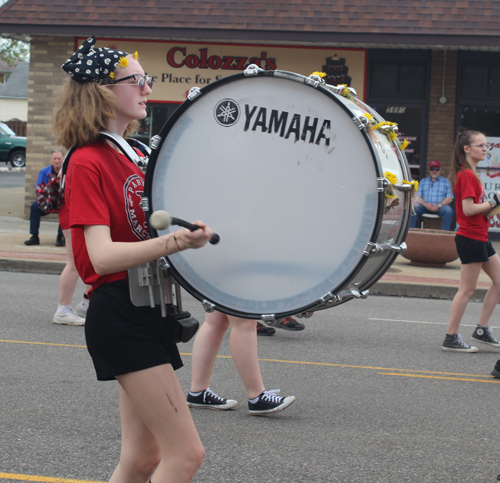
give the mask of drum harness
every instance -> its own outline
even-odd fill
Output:
[[[136,307],[149,306],[153,308],[159,305],[162,317],[166,318],[171,317],[177,325],[175,343],[188,342],[195,334],[199,327],[199,322],[188,312],[182,310],[181,291],[180,285],[175,281],[168,272],[169,263],[164,256],[154,262],[149,262],[128,270],[128,278],[131,301]],[[148,146],[137,140],[132,138],[125,139],[117,134],[107,131],[100,131],[100,137],[113,143],[125,156],[128,160],[136,165],[145,175],[151,150]],[[78,148],[73,146],[68,151],[63,161],[61,171],[61,191],[64,190],[65,178],[71,156]],[[140,205],[143,211],[148,211],[148,204],[141,201]],[[139,156],[136,149],[145,156]]]

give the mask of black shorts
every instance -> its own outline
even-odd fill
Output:
[[[161,318],[160,307],[135,307],[130,300],[128,281],[118,281],[102,285],[92,292],[85,325],[85,334],[88,349],[93,361],[98,380],[113,380],[116,376],[145,369],[159,365],[170,363],[175,370],[183,366],[175,341],[175,324],[171,318]]]
[[[490,241],[486,242],[476,240],[459,235],[455,235],[455,242],[460,259],[462,264],[486,262],[496,253]]]

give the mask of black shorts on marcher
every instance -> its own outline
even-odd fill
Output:
[[[490,241],[487,242],[475,240],[461,235],[455,235],[455,242],[458,254],[462,264],[478,263],[490,261],[488,259],[496,253]]]
[[[113,380],[116,376],[170,363],[175,370],[183,366],[175,341],[175,322],[169,317],[165,318],[161,317],[160,307],[135,307],[130,300],[128,281],[117,281],[102,285],[92,292],[85,325],[85,334],[88,349],[93,361],[98,380]]]

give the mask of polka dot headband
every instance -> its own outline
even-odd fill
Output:
[[[114,71],[117,67],[125,68],[128,64],[127,53],[123,51],[106,48],[93,48],[97,38],[93,36],[87,39],[79,48],[62,66],[63,70],[67,72],[70,77],[79,83],[94,82],[102,83],[105,79],[109,79],[113,80],[115,76]],[[133,56],[137,59],[137,51]]]

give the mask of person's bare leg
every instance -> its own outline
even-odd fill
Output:
[[[120,404],[121,436],[122,438],[120,460],[109,482],[136,482],[140,481],[144,483],[154,472],[161,460],[161,453],[160,448],[153,434],[144,423],[133,407],[131,402],[122,387],[120,387]]]
[[[66,243],[66,249],[67,257],[66,264],[60,276],[59,285],[59,306],[71,305],[73,296],[79,276],[74,261],[71,237],[71,230],[63,230]]]
[[[491,256],[488,262],[483,263],[482,268],[492,281],[492,284],[487,293],[484,299],[478,325],[484,326],[488,326],[493,312],[500,299],[500,259],[497,254]]]
[[[122,452],[119,464],[109,481],[111,483],[145,483],[150,476],[154,466],[159,462],[152,478],[153,483],[189,483],[204,460],[205,452],[195,427],[181,387],[171,365],[166,364],[116,377],[127,397],[122,397],[121,411],[122,423],[125,427],[122,438]]]
[[[261,394],[265,388],[263,382],[258,359],[258,355],[257,334],[256,330],[257,320],[244,319],[228,316],[229,321],[231,325],[230,344],[230,348],[232,357],[239,374],[247,391],[249,400],[255,398]]]
[[[193,346],[192,367],[191,392],[198,392],[203,391],[208,388],[216,357],[225,334],[229,326],[229,321],[226,315],[219,312],[207,313],[205,321],[202,325],[197,334]]]
[[[450,312],[450,318],[447,333],[451,335],[457,334],[460,323],[466,308],[467,304],[475,291],[482,263],[473,263],[469,264],[461,265],[459,289],[453,300]]]

